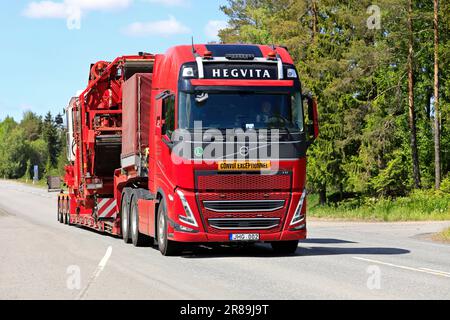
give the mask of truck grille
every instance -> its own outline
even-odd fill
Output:
[[[242,213],[247,212],[271,212],[279,210],[284,208],[285,204],[285,200],[243,200],[239,201],[204,201],[204,207],[208,210],[215,212],[220,212],[224,213],[233,212],[238,212]]]
[[[269,218],[263,219],[265,218],[243,219],[234,219],[230,218],[230,219],[225,218],[223,219],[209,219],[208,221],[210,226],[216,229],[223,230],[257,230],[255,229],[265,230],[272,229],[279,226],[280,222],[280,218]]]
[[[197,176],[197,188],[201,191],[222,191],[235,192],[239,190],[266,191],[264,190],[281,191],[279,190],[289,191],[291,187],[291,174],[284,175],[280,174],[276,175],[266,175],[244,174],[210,174],[204,173],[200,174],[198,171]]]

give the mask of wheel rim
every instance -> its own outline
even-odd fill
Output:
[[[122,231],[123,235],[129,234],[128,233],[128,215],[126,203],[125,199],[124,198],[124,203],[122,206]]]
[[[62,208],[61,212],[62,220],[63,224],[66,224],[66,215],[65,206],[65,202],[63,199],[62,204]]]
[[[68,200],[66,200],[66,213],[67,211],[66,217],[67,223],[69,226],[71,222],[70,221],[70,201]]]
[[[160,246],[164,246],[165,234],[165,220],[164,215],[161,211],[158,226],[158,241]]]
[[[63,214],[64,224],[67,224],[67,211],[66,206],[66,202],[64,199],[63,204]]]
[[[133,205],[131,213],[132,217],[132,222],[131,220],[132,226],[132,231],[134,236],[136,236],[138,234],[137,217],[136,206]]]

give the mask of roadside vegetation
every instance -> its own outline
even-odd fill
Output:
[[[385,222],[408,221],[424,221],[433,220],[437,221],[450,220],[450,193],[446,193],[432,190],[426,191],[416,190],[409,195],[404,197],[390,198],[374,198],[368,197],[352,198],[335,203],[329,203],[326,205],[320,205],[318,195],[311,195],[309,198],[309,213],[311,217],[319,218],[349,220],[379,221]]]
[[[32,182],[34,175],[34,167],[37,166],[38,170],[39,185],[45,185],[47,176],[61,176],[64,172],[64,167],[66,163],[65,132],[62,115],[59,114],[54,117],[50,112],[44,117],[38,115],[29,111],[24,113],[22,120],[17,123],[13,118],[9,117],[0,122],[0,179],[20,179],[24,182]]]
[[[227,43],[258,43],[285,46],[294,58],[302,82],[303,90],[318,98],[320,130],[320,137],[309,151],[307,175],[311,214],[318,217],[361,219],[385,221],[450,219],[450,42],[450,5],[449,1],[409,0],[380,0],[372,7],[373,1],[261,0],[229,0],[222,10],[228,17],[228,27],[220,32],[221,40]]]

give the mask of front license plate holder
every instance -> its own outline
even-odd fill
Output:
[[[229,240],[231,241],[235,241],[240,242],[238,241],[245,242],[260,241],[260,235],[255,233],[253,234],[230,234]]]

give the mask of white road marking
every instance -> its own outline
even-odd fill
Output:
[[[442,271],[435,270],[424,268],[416,268],[389,263],[375,260],[358,257],[353,257],[354,259],[367,262],[379,264],[401,269],[418,272],[430,274],[439,276],[444,277],[450,278],[450,273]]]
[[[419,268],[426,271],[428,271],[438,273],[450,276],[450,272],[446,272],[432,269],[426,268]]]
[[[93,283],[99,276],[104,269],[106,265],[112,254],[112,246],[109,246],[105,255],[100,262],[97,268],[89,280],[86,286],[80,293],[77,297],[76,300],[82,300],[86,294],[88,290]]]

